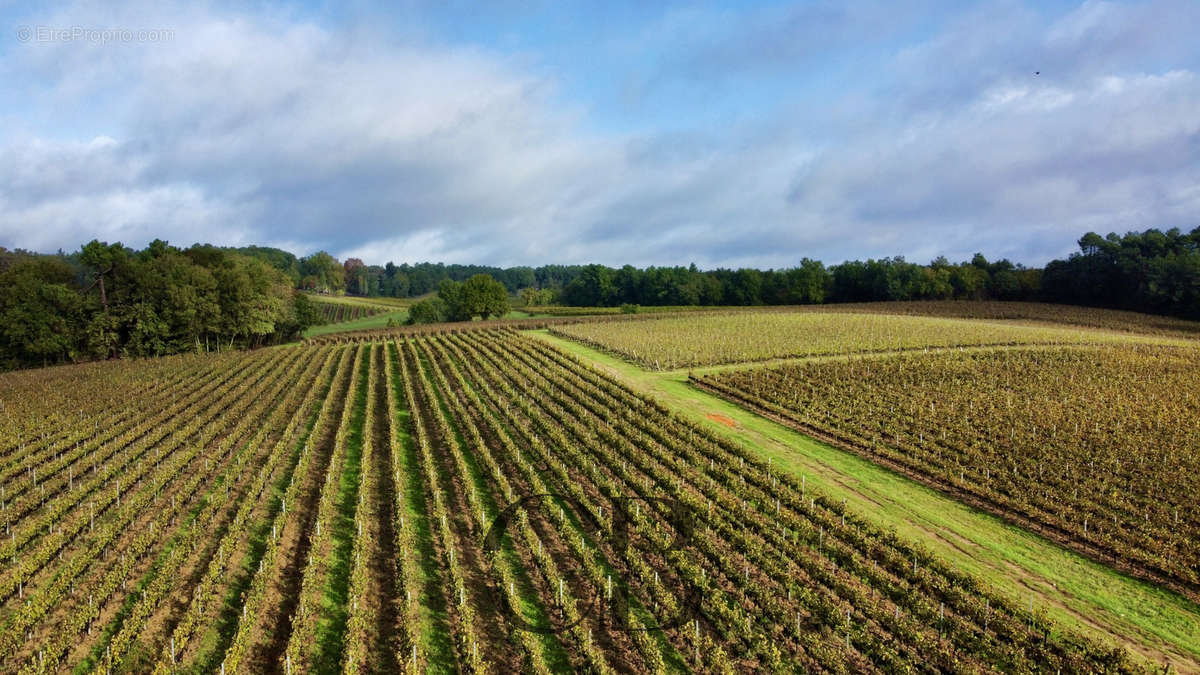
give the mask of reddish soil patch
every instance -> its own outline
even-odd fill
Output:
[[[726,416],[716,413],[707,413],[706,418],[731,428],[737,428],[736,422],[732,419]]]

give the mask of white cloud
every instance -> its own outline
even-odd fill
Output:
[[[1057,231],[1068,242],[1089,229],[1122,231],[1154,226],[1189,225],[1200,209],[1193,186],[1200,182],[1200,162],[1194,150],[1200,140],[1200,79],[1192,72],[1177,71],[1160,76],[1142,76],[1099,79],[1072,87],[1007,87],[983,92],[975,103],[938,117],[935,122],[908,126],[896,141],[888,132],[841,146],[825,154],[796,199],[822,206],[831,217],[849,218],[851,231],[885,233],[894,230],[916,239],[941,240],[960,257],[972,247],[1027,260],[1038,255],[1040,238]]]
[[[1035,263],[1066,252],[1083,231],[1186,225],[1200,212],[1200,89],[1192,51],[1154,47],[1154,63],[1096,53],[1104,46],[1125,55],[1166,17],[1176,20],[1192,11],[1170,3],[1145,7],[1088,2],[1052,24],[1020,5],[1002,2],[972,9],[920,44],[905,45],[874,81],[804,108],[764,108],[753,123],[694,128],[684,107],[676,124],[638,135],[592,132],[581,122],[595,112],[561,102],[555,72],[485,49],[390,38],[370,26],[328,27],[286,12],[234,13],[205,6],[145,5],[107,17],[105,7],[83,4],[46,18],[51,24],[129,25],[175,29],[169,43],[122,45],[39,44],[11,51],[0,70],[21,82],[24,109],[0,110],[0,118],[21,121],[0,138],[0,244],[41,249],[72,248],[94,237],[140,245],[152,239],[282,245],[303,254],[319,248],[376,262],[425,259],[500,264],[600,261],[610,263],[791,266],[803,255],[827,260],[901,254],[920,260],[944,253],[957,260],[977,250]],[[665,59],[698,78],[693,66],[714,54],[753,48],[767,15],[695,39],[700,53]],[[836,11],[830,20],[855,39],[880,20]],[[816,58],[781,48],[765,67],[780,73],[782,60]],[[749,55],[720,78],[759,66]],[[785,45],[788,36],[772,28],[770,44]]]

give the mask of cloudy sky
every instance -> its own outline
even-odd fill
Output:
[[[13,4],[0,0],[0,246],[70,251],[94,237],[140,247],[151,240],[276,245],[303,255],[320,249],[377,263],[427,260],[505,265],[582,262],[782,267],[807,256],[827,261],[897,255],[922,263],[940,254],[959,261],[977,251],[1034,265],[1070,253],[1083,232],[1200,226],[1200,2],[1193,0],[1134,2],[859,2],[668,3],[610,0],[588,4],[512,0],[312,4],[149,2],[115,9],[107,2]]]

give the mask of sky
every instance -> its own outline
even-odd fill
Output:
[[[1200,1],[1184,0],[1053,2],[631,2],[493,1],[273,3],[264,2],[16,3],[0,0],[0,247],[72,251],[93,238],[140,248],[150,241],[276,246],[304,255],[320,250],[373,263],[435,261],[509,266],[572,263],[780,268],[810,257],[827,263],[901,255],[910,261],[967,260],[976,252],[1035,266],[1071,253],[1084,233],[1200,226]]]

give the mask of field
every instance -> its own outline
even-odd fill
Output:
[[[5,671],[106,670],[117,672],[510,671],[794,670],[1137,671],[1129,656],[1064,630],[916,545],[885,531],[790,473],[541,342],[510,331],[475,331],[371,343],[299,346],[217,356],[99,364],[4,377],[0,397],[9,416],[0,457],[9,539],[1,557],[0,665]],[[158,382],[134,403],[110,390]]]
[[[869,458],[817,438],[776,417],[769,418],[697,386],[688,371],[652,371],[571,340],[540,331],[526,333],[580,359],[641,394],[653,398],[677,414],[746,449],[847,507],[878,527],[921,546],[940,559],[1027,606],[1031,601],[1060,625],[1080,631],[1103,642],[1122,645],[1162,667],[1168,664],[1181,673],[1200,672],[1200,606],[1178,593],[1115,570],[1109,561],[1105,563],[966,503],[955,495],[939,490]],[[760,367],[749,365],[710,367],[703,372]]]
[[[431,297],[432,293],[421,296],[400,298],[384,296],[372,296],[338,295],[307,293],[308,298],[314,302],[360,306],[382,309],[399,309],[408,307],[420,300]]]
[[[1191,592],[1200,580],[1200,521],[1196,517],[1200,496],[1200,379],[1200,349],[1149,345],[1065,347],[897,355],[884,358],[855,358],[732,371],[698,377],[701,386],[909,473],[1004,516],[1013,516],[1114,564]]]
[[[1200,338],[1200,322],[1126,311],[1035,302],[947,300],[943,301],[903,301],[760,307],[640,306],[638,314],[697,312],[712,313],[758,312],[864,313],[974,319],[1065,325],[1147,335],[1192,338]],[[620,307],[590,307],[546,306],[526,308],[530,312],[550,316],[605,316],[622,314]]]
[[[1068,344],[1118,340],[1114,335],[1066,327],[978,321],[920,316],[773,310],[769,311],[670,317],[645,321],[583,323],[553,328],[555,333],[622,356],[642,366],[662,371],[719,364],[859,352],[874,352],[943,347],[1033,344]]]
[[[317,310],[320,320],[319,325],[338,323],[357,320],[387,311],[384,306],[336,302],[330,302],[313,299],[312,303]]]
[[[304,330],[304,337],[309,338],[351,331],[379,329],[387,327],[390,321],[393,325],[402,324],[407,318],[407,307],[412,303],[407,299],[383,298],[362,298],[350,296],[327,296],[309,295],[310,300],[317,310],[321,318],[321,322]]]
[[[1035,302],[989,301],[926,301],[851,303],[801,308],[795,309],[858,313],[862,312],[954,318],[981,319],[995,321],[1016,321],[1075,326],[1138,334],[1190,338],[1200,338],[1200,322],[1126,311]]]
[[[621,307],[580,307],[556,305],[546,306],[526,306],[519,309],[539,315],[552,316],[604,316],[625,314]],[[652,314],[694,312],[698,311],[708,312],[718,309],[729,311],[730,308],[719,308],[692,305],[684,306],[670,306],[642,305],[637,307],[635,314]]]

